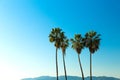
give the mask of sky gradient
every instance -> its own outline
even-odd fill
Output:
[[[80,33],[84,36],[85,33],[91,30],[94,30],[101,34],[101,43],[100,48],[93,56],[93,75],[96,76],[109,76],[116,77],[120,78],[120,0],[65,0],[0,0],[0,75],[0,80],[18,80],[22,78],[28,77],[47,76],[45,75],[51,76],[55,76],[55,48],[53,44],[49,42],[49,40],[48,36],[52,28],[56,27],[60,27],[65,33],[65,35],[69,38],[73,38],[74,34]],[[72,49],[71,48],[71,44],[70,46],[66,52],[66,60],[67,74],[70,75],[77,76],[81,76],[76,52]],[[81,60],[83,67],[85,75],[85,76],[89,76],[89,53],[88,49],[84,49],[82,53],[81,54]],[[61,50],[59,50],[59,75],[64,75]]]

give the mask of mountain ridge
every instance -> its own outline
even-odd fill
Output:
[[[38,77],[32,78],[26,78],[20,80],[56,80],[56,77],[46,76],[42,76]],[[111,77],[103,76],[93,76],[93,80],[120,80],[120,78]],[[68,78],[68,80],[82,80],[82,78],[77,76],[67,76]],[[64,77],[65,76],[59,76],[59,80],[65,80]],[[90,77],[88,76],[89,77],[85,77],[85,80],[89,80]]]

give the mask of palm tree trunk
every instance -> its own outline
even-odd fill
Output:
[[[65,59],[64,52],[63,54],[63,60],[64,70],[65,76],[65,80],[67,80],[67,75],[66,70]]]
[[[57,52],[58,48],[56,48],[56,72],[57,80],[58,80],[58,63],[57,56]]]
[[[81,62],[80,59],[79,53],[78,55],[78,59],[81,71],[82,75],[82,80],[84,80],[84,75]]]
[[[90,80],[92,80],[92,53],[90,53]]]

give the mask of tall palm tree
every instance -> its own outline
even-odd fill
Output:
[[[71,39],[72,44],[72,48],[75,49],[78,54],[78,58],[79,64],[81,70],[82,76],[82,80],[84,80],[84,75],[81,62],[80,58],[79,54],[80,55],[82,50],[84,47],[82,38],[81,34],[76,34],[74,38],[75,39]]]
[[[54,45],[56,48],[56,57],[55,55],[56,61],[56,72],[57,80],[58,80],[58,60],[57,53],[58,49],[61,47],[61,43],[60,39],[61,41],[61,36],[62,30],[59,28],[53,28],[50,34],[49,33],[49,38],[50,42],[52,42],[53,43],[54,41]]]
[[[65,80],[67,80],[67,74],[66,70],[65,59],[66,49],[69,45],[68,41],[69,41],[64,34],[64,32],[62,32],[61,35],[61,40],[62,38],[61,42],[61,46],[63,59],[64,70],[65,76]]]
[[[90,80],[92,80],[92,54],[94,54],[99,48],[101,38],[100,40],[100,34],[96,34],[98,33],[94,31],[91,31],[85,34],[85,40],[84,38],[85,42],[85,45],[88,49],[89,47],[90,57]]]

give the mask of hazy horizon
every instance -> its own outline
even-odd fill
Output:
[[[48,38],[49,34],[50,33],[52,28],[58,27],[62,29],[65,33],[65,35],[69,38],[73,38],[74,34],[80,33],[83,37],[86,32],[93,30],[101,34],[101,40],[100,49],[94,54],[93,55],[93,76],[107,76],[120,78],[120,22],[120,0],[73,0],[75,1],[69,0],[58,0],[60,1],[52,0],[0,0],[0,75],[0,80],[9,80],[7,79],[15,80],[23,78],[31,77],[44,76],[48,75],[49,76],[56,76],[55,65],[55,49],[54,44],[50,43]],[[81,77],[81,73],[79,69],[79,66],[77,57],[77,53],[72,49],[71,48],[71,44],[70,47],[66,50],[66,54],[65,58],[66,62],[67,72],[68,75],[79,76]],[[81,54],[81,60],[85,76],[89,76],[89,53],[88,49],[84,49]],[[59,69],[59,75],[64,75],[61,50],[58,51]]]
[[[28,77],[23,78],[21,79],[29,78],[33,78],[46,77],[55,77],[56,79],[56,75],[52,76],[53,75],[44,75],[40,76]],[[91,76],[93,77],[109,77],[116,78],[120,79],[119,77],[109,76]],[[75,76],[77,75],[67,75],[67,77],[78,77],[82,78],[82,76],[81,75]],[[57,77],[64,77],[66,75],[60,75]],[[85,76],[85,78],[90,77],[90,76]]]

